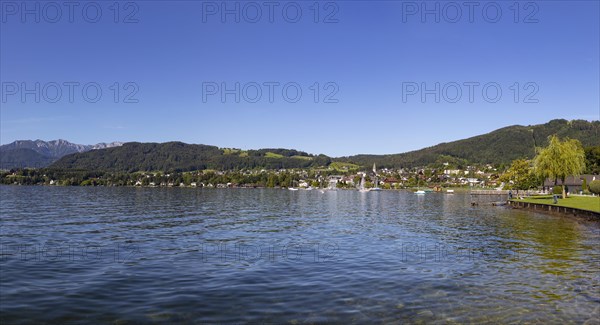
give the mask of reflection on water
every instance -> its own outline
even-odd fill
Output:
[[[471,206],[468,193],[415,195],[407,192],[307,191],[228,189],[221,190],[177,189],[21,187],[0,188],[1,209],[0,254],[0,322],[5,323],[109,323],[130,321],[148,323],[240,322],[309,323],[323,322],[496,323],[522,322],[581,323],[599,317],[600,223],[490,206],[482,197],[479,206]]]

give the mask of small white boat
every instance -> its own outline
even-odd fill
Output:
[[[454,193],[454,190],[450,189],[446,190],[447,193]]]
[[[427,193],[423,190],[419,190],[414,193],[416,194],[425,194]]]
[[[373,168],[373,172],[375,176],[374,187],[370,189],[372,190],[370,191],[381,191],[381,188],[378,187],[379,183],[378,181],[378,177],[376,169],[376,166],[374,162]]]
[[[298,191],[298,188],[293,188],[289,187],[288,190],[293,191]]]
[[[334,181],[330,181],[327,188],[325,189],[328,191],[335,191],[339,190],[337,188],[337,183]]]
[[[364,175],[363,173],[361,180],[358,190],[359,192],[364,193],[368,192],[372,189],[365,187],[366,183],[365,180]]]

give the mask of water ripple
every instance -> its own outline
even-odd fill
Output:
[[[468,194],[428,194],[420,197],[408,192],[383,191],[373,193],[229,189],[219,190],[0,186],[0,323],[206,323],[513,323],[581,323],[594,319],[600,304],[600,230],[599,222],[499,208],[484,203],[472,208]]]

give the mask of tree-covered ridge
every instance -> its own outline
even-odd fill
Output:
[[[139,171],[185,171],[211,169],[220,170],[252,169],[257,168],[275,169],[286,168],[304,168],[326,166],[331,162],[330,158],[322,155],[318,156],[309,155],[300,151],[284,149],[267,149],[243,151],[234,149],[221,149],[215,146],[192,144],[187,144],[180,142],[156,143],[143,143],[131,142],[119,147],[93,151],[66,156],[50,166],[54,168],[132,172]]]
[[[47,166],[52,163],[55,159],[51,157],[41,154],[31,149],[27,148],[18,148],[5,150],[0,151],[0,169],[10,169],[16,166],[25,166],[29,167],[38,168]]]
[[[589,147],[600,145],[600,122],[554,120],[545,124],[529,126],[510,126],[482,135],[462,140],[446,143],[402,154],[382,155],[359,155],[347,157],[333,158],[323,155],[314,155],[301,151],[291,149],[271,148],[255,150],[245,150],[177,142],[159,143],[127,143],[122,146],[65,156],[51,166],[52,168],[115,171],[125,172],[146,171],[185,171],[211,169],[220,170],[303,168],[329,167],[333,161],[337,165],[358,166],[369,169],[374,163],[381,168],[409,168],[421,166],[447,166],[461,169],[470,164],[488,164],[508,166],[514,159],[533,159],[536,148],[547,146],[549,135],[579,140],[586,149],[587,156],[592,159],[591,165],[596,171],[599,164],[593,158],[598,156],[598,150]]]
[[[485,163],[509,165],[514,159],[532,159],[535,155],[535,147],[548,146],[548,136],[555,135],[561,138],[570,138],[579,140],[585,148],[600,145],[600,121],[589,122],[582,120],[569,121],[562,119],[557,119],[544,124],[529,126],[521,126],[517,125],[502,128],[486,134],[452,142],[439,144],[434,146],[401,154],[383,155],[360,155],[338,158],[334,160],[354,163],[363,166],[367,166],[375,163],[379,166],[389,168],[423,166],[434,164],[441,155],[448,156],[474,163],[485,164]]]

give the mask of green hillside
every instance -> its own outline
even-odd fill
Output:
[[[18,148],[16,149],[4,150],[0,150],[0,169],[8,169],[18,167],[18,168],[29,167],[34,167],[38,168],[47,166],[57,159],[56,158],[50,157],[37,152],[31,149],[23,148]]]
[[[422,166],[434,163],[442,155],[448,156],[474,163],[509,164],[513,159],[524,158],[533,158],[535,154],[534,147],[546,146],[548,136],[556,134],[561,138],[568,137],[580,140],[584,147],[596,146],[600,145],[600,121],[591,122],[580,120],[569,121],[560,119],[551,121],[545,124],[529,126],[521,126],[517,125],[502,128],[486,134],[462,140],[447,143],[443,143],[430,147],[401,154],[383,155],[359,155],[347,157],[336,158],[335,161],[349,162],[363,166],[369,166],[375,163],[380,167],[407,167]]]
[[[210,169],[221,170],[232,170],[246,168],[264,168],[268,169],[317,167],[326,166],[331,162],[331,158],[324,156],[312,156],[300,151],[284,149],[272,149],[250,150],[238,153],[231,149],[221,149],[215,146],[190,144],[178,142],[158,143],[139,143],[131,142],[119,147],[91,151],[66,156],[50,166],[51,168],[116,171],[132,172],[137,171],[184,171]]]
[[[441,144],[415,151],[400,154],[382,155],[359,155],[332,159],[324,155],[313,155],[297,150],[272,148],[256,150],[222,149],[215,146],[188,144],[179,142],[157,143],[127,143],[122,146],[68,155],[51,165],[52,168],[65,168],[130,172],[137,171],[184,171],[208,169],[227,170],[262,168],[269,169],[323,167],[335,162],[334,167],[341,170],[356,169],[355,165],[369,168],[375,163],[380,167],[391,168],[425,166],[440,160],[453,160],[462,164],[473,163],[509,164],[513,160],[519,158],[532,158],[535,154],[535,147],[546,146],[548,136],[555,134],[562,138],[568,137],[580,140],[585,147],[600,146],[600,122],[555,120],[545,124],[529,126],[510,126],[482,135],[462,140]]]

